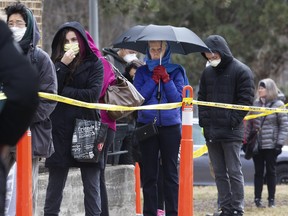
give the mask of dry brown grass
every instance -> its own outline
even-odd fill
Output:
[[[279,185],[276,189],[276,196],[275,200],[276,208],[257,209],[254,204],[254,186],[245,186],[245,216],[286,216],[288,215],[288,185]],[[204,216],[208,213],[211,213],[215,211],[217,206],[216,204],[217,198],[217,191],[216,186],[206,186],[202,187],[194,187],[194,216]],[[266,184],[263,189],[262,199],[263,204],[267,206],[267,189]]]

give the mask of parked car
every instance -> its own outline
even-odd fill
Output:
[[[194,185],[215,185],[215,182],[210,172],[209,159],[207,152],[200,157],[194,159]],[[278,156],[277,161],[277,184],[288,184],[288,146],[284,146],[282,149],[282,153]],[[245,152],[241,151],[241,155],[242,169],[244,177],[245,185],[254,185],[254,167],[253,160],[246,160],[244,157],[244,153]],[[199,126],[197,118],[193,118],[193,139],[194,145],[193,147],[194,151],[204,146],[205,144],[205,139],[202,133],[202,128]]]

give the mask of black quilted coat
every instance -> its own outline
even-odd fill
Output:
[[[70,98],[86,102],[90,102],[94,103],[98,102],[102,86],[103,78],[103,67],[101,62],[92,51],[89,46],[85,31],[82,26],[76,22],[69,22],[60,27],[53,40],[52,45],[52,51],[55,49],[56,43],[59,38],[59,32],[68,27],[72,28],[78,31],[84,40],[86,53],[86,60],[72,73],[72,81],[67,84],[64,81],[71,72],[67,66],[60,62],[56,62],[55,65],[58,81],[58,94]],[[97,119],[95,110],[91,109],[83,108],[59,102],[51,116],[53,128],[52,130],[55,153],[50,158],[46,159],[46,167],[55,166],[68,167],[96,166],[99,164],[78,162],[72,158],[71,153],[72,137],[76,118],[83,118],[91,120],[96,120]]]
[[[208,47],[214,52],[218,52],[221,57],[221,63],[216,67],[209,66],[204,69],[201,77],[198,95],[198,101],[216,102],[230,104],[245,105],[249,106],[252,105],[254,96],[254,84],[252,72],[245,64],[234,58],[225,39],[217,35],[212,35],[207,38],[205,42]],[[244,129],[242,120],[247,113],[246,111],[227,109],[204,106],[199,106],[199,125],[204,128],[204,135],[207,142],[220,141],[241,141],[243,138]]]

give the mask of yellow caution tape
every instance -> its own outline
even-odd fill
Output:
[[[206,145],[203,146],[195,151],[193,153],[193,158],[197,158],[202,156],[204,154],[208,152],[208,149]]]
[[[39,92],[39,96],[43,98],[59,102],[65,103],[71,105],[93,109],[107,110],[110,111],[123,111],[146,110],[167,110],[177,108],[182,106],[182,103],[189,104],[194,104],[204,106],[214,107],[221,108],[239,110],[247,111],[262,112],[259,114],[249,115],[244,118],[246,120],[276,113],[288,113],[288,110],[285,108],[288,104],[284,105],[283,107],[277,108],[273,108],[259,107],[249,106],[230,104],[219,103],[213,102],[209,102],[193,100],[193,98],[183,98],[183,102],[174,103],[147,105],[136,107],[129,107],[109,104],[95,103],[90,103],[77,100],[58,95],[43,92]],[[193,158],[197,158],[208,152],[207,146],[205,145],[193,152]],[[8,99],[7,98],[4,93],[0,93],[0,100]]]
[[[249,120],[260,117],[266,116],[275,113],[273,112],[265,112],[267,113],[262,113],[258,114],[250,115],[245,116],[244,120]],[[288,103],[278,108],[283,108],[284,109],[287,105],[288,107]]]
[[[7,99],[7,98],[4,93],[0,93],[0,100],[4,100]]]
[[[261,114],[257,114],[260,116],[267,115],[277,112],[278,113],[288,113],[288,110],[284,108],[275,108],[257,107],[240,105],[211,102],[208,102],[193,100],[193,98],[183,98],[182,102],[174,103],[147,105],[136,107],[129,107],[109,104],[95,103],[90,103],[77,100],[58,95],[43,92],[39,92],[39,96],[43,98],[76,106],[88,108],[93,109],[98,109],[112,111],[123,111],[146,110],[167,110],[176,108],[181,107],[183,102],[187,104],[194,104],[203,106],[207,106],[214,107],[230,109],[248,111],[261,112]],[[0,100],[6,99],[5,93],[0,93]]]
[[[94,103],[90,103],[77,100],[65,97],[58,95],[41,92],[39,92],[39,96],[43,98],[52,100],[64,103],[71,105],[88,108],[92,109],[96,109],[112,111],[120,111],[149,110],[157,110],[155,109],[163,110],[167,110],[180,107],[182,106],[182,102],[174,103],[160,104],[152,105],[148,105],[136,107],[130,107],[115,105],[110,104]]]
[[[188,104],[192,104],[193,102],[193,98],[183,98],[182,101],[183,103]]]
[[[201,101],[193,100],[193,104],[197,104],[197,105],[214,107],[221,108],[238,110],[249,111],[262,112],[275,113],[275,112],[280,113],[288,113],[288,110],[284,108],[272,108],[260,107],[250,106],[231,104],[226,104],[222,103],[210,102]]]

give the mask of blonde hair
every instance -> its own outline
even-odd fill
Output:
[[[260,80],[258,84],[258,88],[264,84],[266,91],[267,95],[266,96],[266,101],[272,101],[276,99],[277,99],[278,95],[278,92],[279,90],[275,82],[273,82],[275,81],[269,78],[267,78],[265,79]],[[260,99],[259,96],[258,91],[257,93],[257,97],[258,101]]]
[[[166,49],[164,50],[166,50],[167,46],[167,42],[165,41],[155,41],[157,40],[154,41],[150,40],[152,41],[148,41],[148,46],[150,46],[150,43],[160,42],[161,43],[161,47]]]

